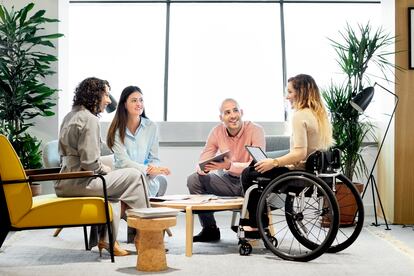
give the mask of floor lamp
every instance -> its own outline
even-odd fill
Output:
[[[352,99],[350,103],[352,107],[356,109],[358,112],[363,113],[368,106],[372,99],[374,94],[374,88],[376,85],[380,87],[390,94],[394,96],[396,100],[395,103],[394,108],[392,112],[386,129],[371,170],[366,184],[362,194],[362,199],[370,183],[371,185],[372,195],[374,208],[375,222],[371,225],[379,226],[377,218],[376,205],[374,190],[375,190],[381,209],[385,222],[386,226],[386,230],[391,230],[388,225],[388,224],[383,207],[376,182],[373,172],[379,158],[379,156],[386,138],[393,117],[397,108],[399,99],[397,95],[379,84],[375,83],[372,87],[368,87],[359,93]]]

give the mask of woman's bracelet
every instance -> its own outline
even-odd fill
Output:
[[[276,167],[274,168],[279,167],[279,162],[277,158],[273,159],[273,166]]]

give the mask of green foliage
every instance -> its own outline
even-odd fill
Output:
[[[22,162],[23,168],[29,168],[33,169],[42,167],[41,156],[41,152],[40,148],[41,142],[37,140],[37,138],[32,136],[27,133],[22,134],[24,135],[13,137],[16,139],[10,141],[13,145]]]
[[[32,119],[38,116],[50,116],[54,115],[52,108],[55,104],[53,96],[58,90],[48,87],[44,82],[44,78],[55,73],[51,68],[52,63],[57,61],[57,57],[43,51],[47,48],[54,48],[52,40],[59,38],[63,34],[39,34],[44,32],[44,24],[55,22],[59,20],[44,17],[45,11],[41,9],[30,16],[29,15],[35,4],[31,3],[16,12],[13,7],[9,12],[4,6],[0,4],[0,132],[6,135],[12,143],[26,168],[37,168],[41,166],[40,159],[40,142],[25,132],[33,125]],[[23,154],[23,150],[30,151]]]
[[[344,173],[348,178],[353,179],[354,175],[359,178],[363,173],[367,174],[367,168],[363,159],[360,153],[361,146],[364,138],[369,137],[375,139],[374,132],[374,127],[368,118],[361,119],[357,111],[352,108],[349,103],[352,98],[366,86],[370,86],[370,77],[367,71],[369,65],[378,68],[381,73],[379,78],[389,81],[388,77],[389,73],[394,74],[392,69],[397,67],[386,58],[396,53],[387,51],[387,47],[395,43],[395,38],[386,33],[380,28],[373,31],[369,23],[366,26],[358,25],[358,32],[356,32],[347,24],[345,31],[340,33],[342,38],[341,42],[330,40],[338,56],[337,62],[345,75],[345,79],[344,83],[340,85],[332,83],[328,88],[321,91],[331,115],[331,119],[333,126],[333,135],[336,142],[336,146],[342,151],[342,169]]]
[[[369,121],[361,122],[359,120],[359,115],[355,109],[351,107],[349,103],[350,99],[347,87],[331,84],[328,88],[322,92],[325,101],[331,113],[331,118],[333,129],[333,136],[336,143],[336,147],[340,149],[342,153],[342,169],[345,175],[351,179],[354,174],[355,173],[358,178],[364,173],[366,173],[366,166],[364,161],[360,154],[361,145],[365,137],[370,137],[375,140],[373,133],[374,126]]]

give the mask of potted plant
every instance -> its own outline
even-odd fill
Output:
[[[365,25],[358,25],[357,31],[354,31],[348,23],[344,32],[340,32],[342,41],[338,41],[330,40],[337,54],[337,61],[345,77],[344,83],[339,84],[331,83],[326,89],[322,89],[322,95],[330,112],[333,129],[333,136],[336,143],[335,147],[339,148],[342,152],[341,160],[342,171],[351,181],[355,177],[360,180],[363,175],[368,176],[368,170],[361,153],[361,147],[364,139],[367,137],[376,141],[374,130],[375,126],[370,122],[369,118],[364,115],[359,114],[355,109],[350,106],[350,101],[358,92],[362,91],[365,87],[370,86],[370,79],[367,70],[369,66],[376,67],[379,71],[382,79],[388,80],[387,74],[391,72],[393,74],[392,68],[396,68],[394,64],[387,60],[387,57],[396,53],[388,50],[388,46],[395,44],[395,38],[386,33],[380,28],[373,31],[369,23]],[[357,189],[362,192],[364,184],[354,183]],[[346,224],[342,220],[340,224]],[[345,190],[338,187],[338,190]]]
[[[394,64],[387,60],[387,57],[396,53],[387,50],[389,46],[395,43],[395,38],[384,32],[382,28],[373,31],[369,23],[365,25],[358,25],[358,32],[355,32],[348,23],[344,32],[340,32],[343,41],[341,42],[330,40],[338,56],[337,61],[341,69],[345,76],[345,81],[341,84],[331,83],[329,87],[321,90],[328,109],[330,111],[333,128],[333,135],[336,143],[336,147],[342,151],[342,171],[351,181],[355,175],[358,178],[367,173],[367,168],[361,155],[361,146],[364,138],[367,136],[375,139],[374,132],[374,126],[366,116],[361,121],[361,115],[354,109],[350,105],[350,100],[359,92],[363,90],[365,86],[370,86],[370,78],[367,72],[368,66],[376,67],[381,72],[382,78],[388,81],[388,73],[393,73],[392,69],[396,68]]]
[[[51,68],[51,63],[58,61],[56,56],[45,52],[46,48],[54,47],[52,40],[59,38],[63,34],[43,34],[44,30],[43,25],[48,23],[57,22],[58,20],[44,17],[45,10],[39,10],[29,17],[29,13],[33,10],[34,4],[30,3],[20,10],[15,11],[13,6],[10,11],[0,4],[0,132],[8,137],[26,169],[34,169],[42,167],[40,145],[40,141],[28,133],[28,128],[34,125],[32,119],[38,116],[51,116],[55,114],[51,109],[55,104],[54,95],[58,90],[48,87],[44,82],[46,77],[55,73]]]

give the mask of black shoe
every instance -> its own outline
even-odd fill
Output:
[[[219,228],[215,227],[206,227],[202,229],[202,230],[199,234],[193,237],[193,242],[212,242],[219,241],[220,239],[220,233]]]
[[[251,231],[244,231],[244,237],[248,239],[259,239],[261,238],[260,234],[258,230],[255,230]],[[239,226],[235,225],[234,225],[230,228],[236,233],[238,233]]]

